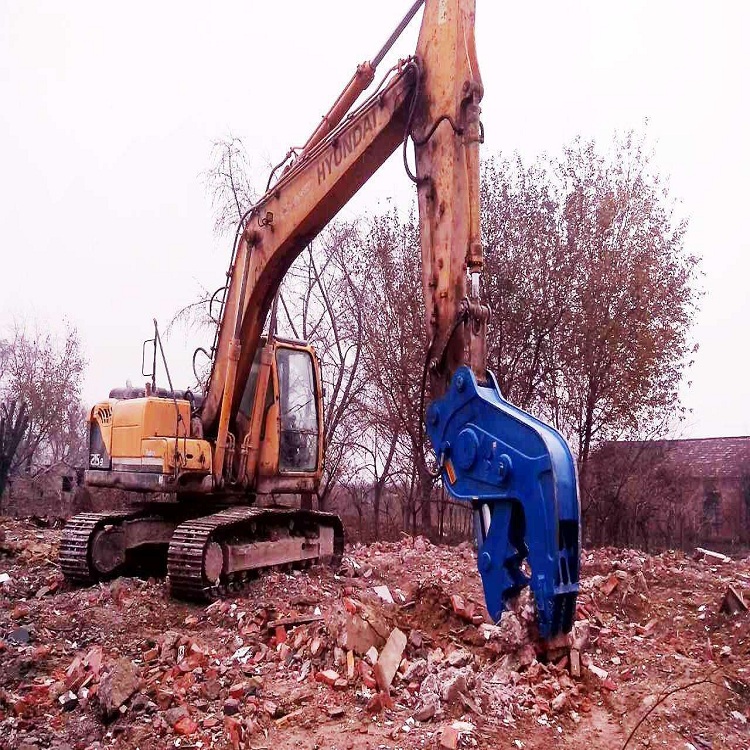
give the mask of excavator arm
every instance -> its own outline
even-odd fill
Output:
[[[373,80],[374,70],[384,53],[363,64],[293,162],[241,222],[207,390],[201,413],[204,434],[215,438],[214,482],[221,483],[228,437],[239,442],[248,439],[236,417],[271,305],[287,270],[297,256],[408,136],[414,141],[419,212],[426,323],[429,334],[425,379],[431,400],[427,410],[427,430],[438,460],[443,483],[453,496],[474,507],[479,561],[490,616],[498,619],[508,601],[530,582],[537,606],[540,633],[543,638],[571,630],[578,587],[579,507],[575,463],[566,442],[554,429],[507,403],[486,367],[485,338],[490,308],[480,300],[482,261],[479,203],[479,146],[483,136],[479,110],[483,89],[477,62],[474,36],[475,0],[426,0],[416,56],[397,64],[392,76],[365,103],[350,111],[362,90]],[[389,44],[423,2],[417,1]]]

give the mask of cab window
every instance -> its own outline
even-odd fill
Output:
[[[276,351],[279,388],[280,424],[279,467],[281,471],[296,472],[310,472],[316,470],[318,454],[318,418],[315,377],[312,358],[308,352],[281,348]]]

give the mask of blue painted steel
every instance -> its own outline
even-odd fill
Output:
[[[428,433],[441,464],[443,480],[451,495],[474,506],[478,547],[478,563],[490,615],[498,621],[508,601],[530,583],[536,603],[540,636],[547,639],[572,628],[578,591],[580,546],[580,509],[575,461],[565,440],[555,429],[508,403],[502,396],[494,376],[488,372],[489,385],[480,386],[470,369],[462,366],[454,374],[449,391],[429,406],[426,417]],[[520,567],[526,558],[532,571],[530,580]]]

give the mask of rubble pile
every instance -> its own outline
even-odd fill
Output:
[[[63,581],[55,561],[59,531],[3,520],[0,538],[0,748],[181,748],[464,748],[621,747],[640,717],[655,708],[631,742],[631,747],[747,748],[750,744],[750,615],[743,604],[750,599],[750,560],[723,560],[704,549],[691,557],[670,551],[654,556],[631,550],[604,549],[584,553],[582,587],[576,625],[570,635],[544,644],[536,636],[533,598],[526,590],[497,624],[488,620],[472,546],[439,547],[420,537],[347,548],[340,570],[277,571],[258,578],[235,596],[203,606],[170,601],[164,580],[123,579],[76,589]],[[657,705],[666,690],[704,677],[710,680]]]

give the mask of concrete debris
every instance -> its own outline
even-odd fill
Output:
[[[587,665],[587,668],[590,672],[601,680],[606,680],[609,675],[607,671],[599,667],[592,663]]]
[[[452,750],[459,747],[459,743],[463,737],[469,737],[475,728],[473,724],[463,721],[454,721],[452,724],[444,726],[440,735],[440,747]]]
[[[414,719],[421,722],[426,722],[432,719],[436,714],[438,707],[436,700],[432,700],[418,706],[415,710],[414,715]]]
[[[488,622],[471,543],[446,548],[419,537],[347,547],[343,579],[325,568],[265,574],[247,584],[247,590],[204,607],[169,601],[164,580],[121,579],[108,585],[74,588],[64,583],[52,562],[59,531],[0,521],[15,552],[3,562],[9,578],[0,588],[0,736],[12,747],[103,749],[107,747],[259,748],[292,746],[329,724],[332,734],[318,737],[319,746],[416,748],[510,746],[536,748],[551,746],[552,732],[567,746],[610,747],[622,744],[606,727],[623,727],[622,712],[635,717],[668,685],[720,666],[730,684],[745,684],[750,618],[738,617],[729,622],[715,611],[726,591],[736,608],[750,585],[750,562],[739,560],[728,568],[673,552],[651,555],[633,550],[604,549],[584,553],[576,622],[570,635],[542,644],[537,638],[533,595],[525,588],[497,623]],[[745,699],[735,695],[723,719],[714,708],[727,699],[723,688],[706,686],[691,705],[691,744],[705,750],[700,737],[712,737],[713,746],[743,747],[750,707]],[[657,727],[659,740],[650,745],[681,746],[679,732],[687,723],[663,711],[649,717],[648,732]],[[715,706],[706,722],[699,711],[703,705]],[[592,723],[604,732],[592,742]],[[616,703],[606,698],[622,684]],[[454,719],[476,719],[476,725]]]
[[[570,645],[571,649],[579,651],[585,651],[589,645],[591,629],[590,621],[586,620],[579,620],[574,623],[572,632]]]
[[[138,688],[140,681],[139,670],[129,659],[119,658],[108,665],[99,683],[97,695],[102,712],[105,718],[113,717]]]
[[[473,673],[469,670],[463,670],[449,669],[441,674],[441,679],[440,696],[443,702],[449,704],[461,703],[461,695],[466,694],[473,683]]]
[[[329,628],[338,629],[340,633],[338,640],[338,645],[345,650],[351,650],[360,656],[365,656],[372,648],[380,649],[385,643],[385,637],[381,634],[389,632],[388,624],[382,613],[374,605],[355,602],[356,610],[354,614],[346,609],[329,619]],[[338,621],[334,624],[333,619]]]
[[[558,713],[566,706],[567,702],[567,694],[564,692],[558,695],[551,701],[550,706],[554,712]]]
[[[732,563],[732,559],[728,556],[724,554],[706,549],[701,547],[697,547],[696,552],[699,556],[711,562],[718,562],[724,564]]]
[[[572,649],[569,656],[570,664],[570,672],[572,677],[577,678],[581,678],[581,662],[580,651]]]
[[[378,597],[387,603],[394,604],[394,600],[391,593],[389,588],[386,585],[373,587],[373,591],[377,594]]]
[[[65,711],[69,711],[76,707],[78,702],[78,698],[77,694],[69,690],[59,696],[58,701],[61,707]]]
[[[465,666],[474,660],[471,653],[464,649],[456,649],[448,654],[447,660],[449,665],[457,668]]]
[[[403,681],[408,684],[413,683],[421,683],[423,679],[427,676],[428,670],[428,662],[423,658],[419,658],[409,664],[403,675]]]
[[[744,599],[743,593],[730,584],[725,593],[721,604],[720,611],[732,615],[742,613],[748,611],[748,605]]]
[[[378,685],[383,692],[388,692],[401,662],[403,653],[407,643],[407,635],[397,628],[394,628],[391,632],[387,641],[384,647],[378,656],[377,662],[374,666],[375,677]]]

